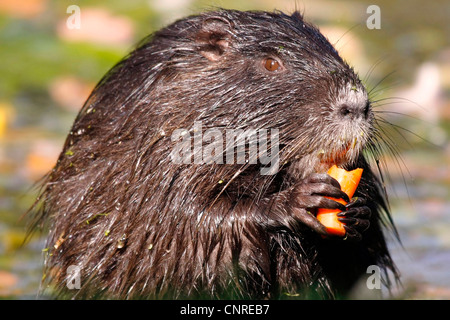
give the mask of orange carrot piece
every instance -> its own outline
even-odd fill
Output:
[[[345,192],[349,196],[350,200],[353,196],[360,181],[362,175],[363,169],[358,168],[352,171],[347,171],[343,169],[339,168],[334,164],[327,172],[330,176],[334,178],[339,182],[341,186],[341,190]],[[340,236],[344,236],[345,234],[344,224],[338,220],[337,214],[342,210],[334,209],[318,209],[317,218],[322,224],[326,226],[327,232],[331,234]],[[345,205],[348,203],[342,199],[329,198]]]

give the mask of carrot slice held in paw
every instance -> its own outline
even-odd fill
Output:
[[[351,171],[347,171],[343,169],[339,168],[334,164],[328,171],[327,173],[338,181],[342,190],[349,196],[350,200],[353,196],[360,181],[362,175],[363,169],[359,168]],[[346,231],[345,231],[343,223],[339,221],[337,215],[342,210],[334,209],[328,209],[322,208],[318,209],[317,218],[327,229],[328,233],[333,235],[344,236]],[[328,198],[338,202],[346,206],[347,202],[342,199]]]

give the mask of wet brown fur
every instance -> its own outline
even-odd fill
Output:
[[[357,76],[316,28],[305,22],[299,13],[292,14],[219,10],[180,20],[148,37],[101,80],[81,110],[68,136],[57,164],[47,177],[34,211],[34,227],[49,228],[46,257],[45,282],[51,284],[62,297],[163,298],[246,298],[313,297],[330,298],[344,295],[366,272],[368,265],[377,265],[386,272],[397,273],[386,246],[381,224],[390,220],[381,183],[370,168],[362,149],[375,150],[375,125],[371,113],[359,127],[341,125],[338,117],[334,117],[337,97],[346,85],[365,93],[364,88]],[[290,216],[290,192],[297,183],[312,173],[326,169],[319,160],[321,152],[332,162],[341,161],[346,168],[364,167],[364,174],[356,195],[365,197],[372,211],[371,225],[359,242],[325,239]],[[174,164],[170,155],[174,145],[171,135],[175,129],[182,128],[192,131],[194,121],[202,121],[204,128],[278,128],[280,133],[280,169],[276,175],[260,175],[260,165]],[[67,268],[72,265],[81,267],[81,290],[66,290]],[[283,62],[284,72],[269,74],[261,66],[261,60],[268,56],[276,57]],[[344,141],[353,141],[362,129],[365,133],[342,159],[333,158]]]

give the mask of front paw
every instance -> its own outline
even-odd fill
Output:
[[[328,235],[328,233],[325,226],[319,222],[313,213],[319,208],[338,209],[342,211],[346,210],[345,206],[329,198],[343,198],[346,202],[349,201],[348,196],[341,190],[338,182],[333,178],[326,174],[313,174],[296,185],[292,190],[290,196],[290,212],[294,219],[307,226],[316,232],[323,235]]]
[[[345,224],[344,227],[346,231],[346,234],[343,239],[347,240],[356,241],[360,241],[362,238],[362,233],[368,229],[370,225],[371,209],[365,205],[366,203],[365,199],[361,198],[353,198],[351,202],[346,205],[346,210],[341,212],[337,214],[339,221]]]

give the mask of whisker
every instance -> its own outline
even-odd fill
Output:
[[[383,62],[385,58],[379,58],[370,68],[366,73],[366,75],[364,76],[362,81],[365,83],[367,83],[371,76],[374,70]]]
[[[390,104],[397,104],[402,102],[406,102],[414,105],[420,108],[424,111],[426,111],[426,108],[418,103],[414,101],[404,97],[398,97],[394,96],[392,97],[388,97],[375,100],[371,100],[372,104],[377,105],[378,102],[392,100],[400,100],[398,101],[394,101]]]
[[[373,113],[377,115],[377,116],[382,115],[391,115],[400,116],[406,118],[423,122],[426,122],[423,120],[413,115],[400,112],[391,111],[383,110],[373,110]]]
[[[402,130],[412,135],[422,141],[434,147],[438,147],[440,146],[436,145],[430,141],[414,132],[404,127],[393,123],[379,117],[378,121],[379,121],[390,126],[403,138],[405,142],[407,142],[410,147],[413,148],[413,145],[408,142],[408,139],[402,134],[401,130]]]
[[[385,81],[397,71],[392,71],[386,75],[382,78],[368,91],[368,95],[371,96],[375,95],[381,90],[378,87],[381,83]],[[384,87],[383,90],[385,90]]]

